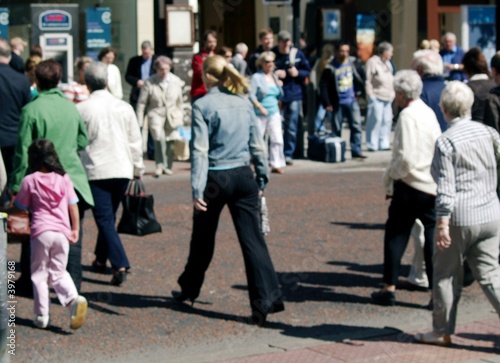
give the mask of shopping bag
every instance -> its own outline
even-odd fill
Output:
[[[269,216],[267,204],[266,199],[263,195],[260,199],[260,211],[261,225],[261,229],[263,234],[266,235],[270,233]]]
[[[142,236],[153,233],[161,232],[162,229],[155,216],[154,209],[154,200],[152,195],[146,195],[144,184],[139,179],[135,179],[130,182],[122,202],[123,208],[123,213],[117,228],[118,233],[129,234],[137,236]]]
[[[30,219],[29,212],[24,210],[8,213],[7,220],[7,239],[8,243],[21,243],[23,239],[24,239],[30,236]],[[14,198],[11,199],[10,207],[13,207]]]

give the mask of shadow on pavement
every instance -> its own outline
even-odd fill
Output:
[[[342,226],[346,226],[352,229],[357,229],[376,230],[384,230],[385,228],[385,224],[373,223],[360,223],[344,222],[332,221],[331,224],[336,225]]]

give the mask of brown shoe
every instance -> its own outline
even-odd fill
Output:
[[[451,339],[449,335],[438,335],[435,333],[431,331],[432,332],[424,333],[419,333],[414,335],[415,342],[416,341],[420,343],[440,346],[447,347],[451,345]]]
[[[285,171],[283,169],[279,168],[272,168],[271,171],[273,173],[281,174],[285,174]]]

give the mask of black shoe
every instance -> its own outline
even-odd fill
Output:
[[[285,159],[286,165],[290,166],[293,165],[293,159],[290,157],[285,157]]]
[[[114,270],[113,272],[113,276],[110,283],[114,286],[121,286],[122,283],[126,281],[126,271],[120,271]]]
[[[361,153],[362,154],[354,154],[352,155],[352,159],[366,159],[367,157],[367,156]]]
[[[191,306],[195,305],[194,304],[195,299],[190,297],[186,294],[183,292],[176,291],[172,291],[172,294],[173,300],[179,303],[182,303],[188,300],[191,302]]]
[[[252,311],[252,313],[247,319],[248,324],[251,325],[255,325],[259,327],[263,327],[265,324],[267,320],[267,314],[257,311]]]
[[[91,267],[92,271],[96,273],[105,274],[106,272],[106,263],[102,264],[96,260],[95,259],[92,263]]]
[[[383,290],[372,293],[371,296],[375,303],[385,306],[395,306],[396,300],[395,296],[395,292],[389,291],[384,291]]]

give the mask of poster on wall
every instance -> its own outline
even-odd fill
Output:
[[[376,19],[374,15],[368,14],[356,14],[356,32],[357,54],[360,59],[363,63],[367,61],[373,54],[374,50],[376,27]]]
[[[0,37],[3,38],[8,39],[9,37],[9,9],[7,8],[1,8],[0,6]]]
[[[111,46],[111,11],[109,7],[90,7],[86,9],[86,49],[101,49],[105,47]]]
[[[490,59],[496,54],[496,13],[494,5],[484,5],[480,6],[461,6],[462,22],[462,45],[465,50],[467,50],[473,47],[477,47],[481,49],[489,64]]]
[[[326,41],[337,40],[341,39],[341,13],[339,9],[323,9],[323,40]]]

